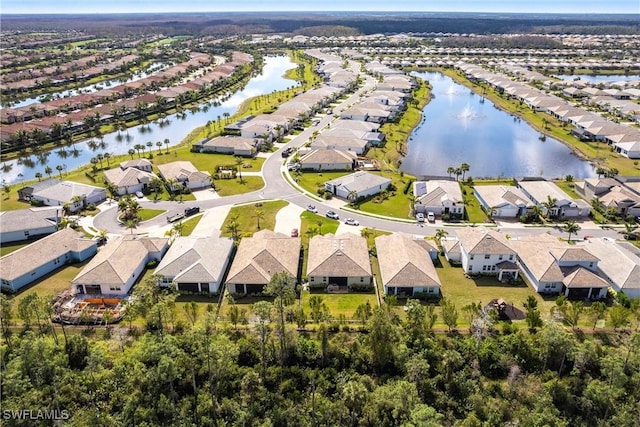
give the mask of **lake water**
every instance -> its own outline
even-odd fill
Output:
[[[412,132],[408,146],[408,155],[403,159],[402,170],[413,175],[446,176],[448,166],[456,167],[465,162],[471,165],[469,175],[477,178],[491,177],[541,176],[547,178],[563,177],[570,174],[577,178],[594,177],[593,167],[573,154],[569,148],[555,139],[548,137],[543,141],[540,134],[525,122],[495,107],[492,103],[440,73],[434,72],[422,72],[413,74],[430,82],[435,96],[423,110],[423,121]]]
[[[101,139],[94,138],[78,142],[69,147],[55,149],[5,162],[0,169],[0,178],[10,183],[33,179],[38,171],[44,175],[45,166],[50,166],[56,176],[56,166],[60,165],[65,170],[69,171],[90,163],[90,159],[100,153],[108,153],[112,155],[125,154],[138,143],[146,146],[147,141],[153,142],[152,152],[158,150],[155,142],[169,139],[172,145],[179,143],[195,128],[224,117],[224,113],[234,114],[243,101],[256,96],[286,89],[295,86],[297,82],[283,77],[286,71],[297,66],[286,55],[276,57],[266,57],[262,73],[252,78],[243,89],[235,93],[219,106],[213,106],[211,102],[202,104],[200,110],[192,112],[185,110],[184,118],[180,118],[177,114],[168,115],[165,122],[160,121],[134,127],[120,133],[116,132],[106,135]],[[166,148],[163,144],[162,149]]]

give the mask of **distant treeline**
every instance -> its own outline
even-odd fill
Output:
[[[632,15],[491,14],[451,13],[300,13],[249,13],[156,14],[52,15],[3,15],[3,30],[15,30],[32,31],[36,30],[79,29],[92,32],[147,33],[151,31],[161,31],[167,35],[184,34],[195,35],[268,32],[281,33],[294,33],[304,29],[326,26],[350,27],[356,33],[366,34],[412,32],[419,33],[465,33],[488,34],[523,33],[571,33],[596,34],[600,33],[621,34],[637,34],[640,30],[636,16]]]

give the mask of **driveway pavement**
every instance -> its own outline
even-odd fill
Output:
[[[289,236],[293,228],[300,230],[301,224],[301,220],[300,215],[304,210],[303,208],[295,204],[291,203],[278,211],[276,215],[275,232],[282,233]]]

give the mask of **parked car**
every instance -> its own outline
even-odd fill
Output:
[[[432,212],[428,212],[427,215],[427,220],[430,222],[435,222],[435,214]]]
[[[285,158],[289,156],[293,151],[293,148],[289,147],[289,148],[284,149],[281,154],[283,158]]]
[[[287,168],[290,172],[291,171],[299,170],[301,166],[300,165],[299,163],[289,163],[287,164]]]
[[[144,194],[140,191],[136,191],[138,192],[135,192],[136,197],[139,198],[143,198],[144,196]]]
[[[355,219],[351,218],[347,218],[344,222],[348,225],[359,226],[359,221]]]
[[[417,213],[416,216],[416,220],[419,222],[424,222],[425,220],[425,215],[422,213]]]
[[[310,212],[315,213],[317,214],[318,212],[317,208],[313,205],[308,205],[306,209]]]
[[[337,220],[339,220],[339,215],[334,211],[330,210],[325,213],[326,217]]]
[[[298,237],[299,235],[299,230],[297,228],[293,228],[291,232],[291,237]]]
[[[200,208],[196,206],[194,207],[186,208],[185,211],[185,216],[190,216],[200,212]]]

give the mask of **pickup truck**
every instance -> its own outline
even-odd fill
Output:
[[[193,215],[200,212],[200,208],[196,206],[194,207],[186,208],[183,212],[177,213],[171,216],[167,216],[167,222],[171,223]]]
[[[181,212],[170,216],[167,216],[167,222],[171,223],[174,222],[178,221],[184,218],[185,218],[185,214]]]

